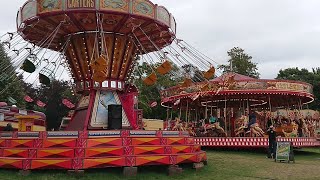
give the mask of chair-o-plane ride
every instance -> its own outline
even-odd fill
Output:
[[[303,119],[301,107],[313,100],[312,86],[305,83],[288,81],[258,80],[233,73],[225,74],[215,80],[215,68],[212,63],[218,64],[184,41],[176,38],[176,21],[165,7],[154,4],[148,0],[29,0],[20,8],[17,18],[17,32],[7,34],[1,37],[1,41],[7,54],[16,68],[6,76],[12,76],[15,72],[32,77],[37,76],[35,81],[49,86],[53,78],[60,79],[67,70],[75,90],[82,96],[71,116],[63,118],[70,123],[62,123],[63,131],[40,131],[35,127],[46,118],[35,117],[40,113],[28,111],[26,116],[18,113],[13,121],[19,121],[22,127],[17,131],[0,133],[0,167],[26,170],[51,169],[83,170],[92,168],[123,167],[127,174],[136,172],[136,167],[152,165],[169,165],[170,170],[180,170],[177,165],[193,162],[195,168],[201,167],[207,160],[206,154],[199,146],[248,147],[266,147],[268,144],[264,126],[269,119],[272,124],[278,124],[278,132],[285,136],[302,136],[294,131],[300,131],[299,126],[294,124],[297,118],[301,120],[306,138],[284,138],[279,140],[293,141],[295,146],[319,146],[310,129],[319,127],[319,113],[309,110]],[[197,67],[202,77],[192,75],[191,71],[186,72],[184,81],[177,86],[161,91],[162,100],[161,105],[168,108],[165,130],[145,131],[142,119],[143,115],[142,110],[138,109],[138,90],[134,84],[134,70],[144,78],[143,83],[148,86],[155,86],[159,77],[165,75],[176,76],[173,67]],[[257,122],[249,124],[246,109],[256,114]],[[205,123],[213,114],[217,122],[211,124]],[[139,69],[138,63],[147,65],[148,71]],[[170,117],[170,111],[178,111],[179,117]],[[8,107],[2,108],[7,120]],[[281,106],[285,110],[278,110]],[[295,111],[288,110],[294,107]]]
[[[159,62],[157,67],[152,69],[153,73],[146,75],[144,82],[148,85],[154,85],[158,76],[169,74],[174,61],[169,60],[170,53],[164,51],[165,47],[173,52],[171,45],[175,39],[176,23],[174,18],[165,7],[156,5],[148,0],[120,0],[114,1],[99,0],[29,0],[20,9],[17,16],[17,32],[7,34],[1,37],[6,52],[17,69],[13,70],[12,74],[17,72],[24,75],[30,73],[38,77],[38,82],[49,86],[53,78],[60,79],[66,69],[69,73],[70,77],[75,85],[75,91],[82,96],[75,109],[70,122],[63,131],[36,131],[29,126],[33,117],[37,121],[38,117],[29,115],[18,114],[17,118],[28,124],[21,131],[0,132],[0,167],[25,170],[50,169],[84,170],[93,168],[124,167],[124,173],[135,173],[138,166],[159,165],[169,165],[170,171],[180,171],[178,164],[194,163],[194,167],[202,167],[203,163],[207,161],[206,154],[187,132],[169,131],[143,131],[141,127],[142,121],[142,111],[137,108],[137,100],[138,90],[132,82],[133,78],[132,73],[141,56],[145,63],[149,61]],[[178,54],[174,54],[173,59],[177,59]]]

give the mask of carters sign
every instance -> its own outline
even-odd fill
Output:
[[[83,9],[81,8],[88,9],[94,9],[95,7],[95,0],[67,0],[67,8],[70,9]]]

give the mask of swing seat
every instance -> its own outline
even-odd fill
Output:
[[[21,68],[23,70],[26,72],[31,73],[35,72],[36,68],[36,67],[33,62],[29,61],[31,60],[26,59],[23,64]]]
[[[206,83],[205,85],[201,87],[201,91],[208,91],[209,89],[209,83]]]
[[[39,82],[42,84],[46,85],[50,85],[51,81],[49,77],[41,73],[39,73]]]
[[[104,71],[107,67],[107,63],[106,56],[104,55],[100,55],[98,59],[90,63],[90,65],[94,71]]]
[[[181,84],[181,87],[188,87],[192,85],[192,80],[189,78],[185,78],[184,82]]]
[[[106,80],[107,78],[107,76],[106,71],[95,71],[93,74],[92,80],[93,79],[95,81],[100,83]]]
[[[147,86],[151,86],[155,84],[157,80],[157,77],[155,73],[153,71],[153,73],[148,76],[148,77],[143,80],[144,84],[149,85]]]
[[[172,68],[171,63],[167,60],[161,64],[157,69],[157,72],[162,75],[164,75],[170,72]]]
[[[214,77],[215,73],[215,68],[213,67],[211,67],[208,71],[204,73],[204,77],[208,80]]]

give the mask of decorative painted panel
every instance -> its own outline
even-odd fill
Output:
[[[135,145],[159,145],[160,143],[160,138],[132,138],[132,144]]]
[[[93,168],[97,168],[114,167],[118,167],[125,166],[125,158],[123,157],[116,157],[112,158],[108,157],[110,158],[102,158],[90,159],[86,159],[85,158],[83,167],[84,169]]]
[[[100,0],[100,10],[107,10],[123,12],[129,12],[130,0]]]
[[[35,1],[29,1],[31,2],[27,2],[24,6],[21,11],[22,21],[24,21],[28,19],[36,16],[37,14],[37,2]]]
[[[46,13],[49,12],[62,11],[63,7],[63,5],[62,0],[38,0],[38,14]]]
[[[71,10],[74,9],[78,9],[76,10],[83,9],[94,9],[96,8],[96,4],[95,0],[66,0],[67,6],[66,4],[67,9]]]
[[[166,148],[162,146],[143,146],[141,147],[134,147],[134,154],[137,155],[156,154],[165,154],[164,149]]]
[[[65,147],[75,147],[76,143],[76,139],[46,139],[45,141],[44,139],[43,146],[45,148],[50,148],[48,147],[52,148]]]
[[[154,18],[154,9],[155,9],[153,4],[150,1],[146,0],[133,0],[133,5],[132,10],[133,14],[137,15],[146,16],[152,18]]]
[[[100,157],[117,156],[122,156],[123,154],[123,148],[121,147],[109,147],[107,148],[94,148],[86,149],[85,153],[86,157]]]
[[[11,146],[9,147],[18,148],[28,148],[33,147],[33,140],[11,140],[10,144]]]
[[[137,157],[136,160],[136,165],[139,166],[156,165],[165,165],[169,164],[170,161],[169,156],[146,156],[142,157]]]
[[[122,138],[99,138],[95,139],[88,139],[87,142],[87,147],[100,147],[117,146],[122,146]]]
[[[167,9],[162,6],[158,6],[157,9],[157,21],[158,19],[161,23],[162,22],[168,26],[170,26],[170,14]]]
[[[174,16],[171,15],[170,18],[170,25],[171,29],[175,34],[176,32],[176,21],[174,17]]]
[[[72,163],[72,159],[42,159],[40,160],[32,160],[31,167],[33,169],[71,169]]]
[[[38,150],[37,158],[73,158],[74,156],[74,149],[63,149],[59,148],[61,149],[42,149]]]
[[[10,157],[23,158],[27,158],[28,156],[28,150],[26,149],[4,149],[3,153],[3,157]]]
[[[21,169],[22,169],[22,164],[23,160],[21,159],[0,159],[0,167],[3,168]]]

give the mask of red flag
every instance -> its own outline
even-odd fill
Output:
[[[199,98],[200,94],[198,93],[194,93],[196,94],[193,94],[189,97],[193,100],[191,101],[194,101]]]
[[[65,106],[71,109],[72,109],[76,106],[67,99],[63,99],[62,102]]]
[[[157,106],[157,102],[156,101],[152,101],[154,102],[149,103],[149,106],[152,108]]]
[[[41,107],[45,107],[46,105],[46,104],[39,100],[36,102],[37,106]]]
[[[179,99],[175,101],[174,106],[178,105],[179,103],[180,105],[180,99]]]
[[[26,95],[24,98],[25,101],[30,103],[34,101],[30,96]]]

